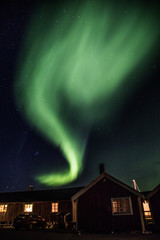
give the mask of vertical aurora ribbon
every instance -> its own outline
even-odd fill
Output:
[[[21,53],[21,61],[17,69],[16,84],[15,83],[16,102],[27,120],[43,135],[55,145],[60,147],[62,153],[68,162],[69,168],[59,172],[53,172],[36,177],[40,182],[48,185],[55,186],[66,184],[76,179],[83,168],[83,159],[89,128],[97,122],[107,118],[117,108],[113,103],[114,96],[120,91],[122,95],[128,94],[124,87],[131,88],[136,84],[127,77],[133,71],[135,71],[138,65],[145,62],[147,55],[151,50],[157,37],[158,31],[155,27],[156,20],[153,11],[144,10],[141,6],[126,6],[119,3],[114,4],[98,1],[86,1],[77,6],[74,4],[68,8],[61,6],[57,15],[55,15],[54,4],[46,3],[41,7],[36,12],[27,31],[26,36]]]

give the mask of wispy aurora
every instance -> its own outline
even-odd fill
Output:
[[[155,23],[154,12],[145,10],[140,6],[126,6],[115,3],[109,4],[96,0],[98,1],[86,1],[77,6],[74,4],[67,9],[61,6],[57,15],[53,14],[54,6],[50,3],[46,3],[40,8],[36,12],[27,31],[26,38],[21,51],[21,62],[18,67],[15,87],[16,91],[16,101],[26,119],[41,133],[56,146],[60,148],[64,156],[68,162],[69,167],[60,172],[55,171],[35,177],[42,183],[52,186],[56,186],[66,184],[76,179],[83,168],[83,158],[88,135],[90,127],[99,121],[106,120],[116,110],[116,106],[112,103],[116,94],[120,91],[122,95],[128,95],[129,88],[133,88],[134,82],[127,78],[132,71],[135,71],[139,64],[144,63],[148,53],[151,51],[157,37],[157,29],[155,29]],[[124,89],[126,85],[128,90]]]

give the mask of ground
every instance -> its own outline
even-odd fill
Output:
[[[96,234],[80,234],[82,235],[76,234],[69,234],[55,233],[52,231],[37,229],[38,230],[28,231],[24,230],[16,231],[12,228],[9,229],[5,228],[0,228],[0,232],[1,240],[5,239],[10,240],[16,239],[17,240],[36,240],[34,239],[41,240],[117,240],[115,239],[122,240],[160,240],[160,233],[140,234],[135,233],[129,234],[112,234],[108,235]]]

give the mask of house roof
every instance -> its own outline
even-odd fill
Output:
[[[144,191],[142,192],[145,197],[146,198],[151,191]]]
[[[83,188],[84,187],[76,187],[74,188],[65,188],[61,189],[45,190],[33,191],[15,192],[0,193],[0,203],[7,202],[26,202],[45,201],[51,201],[66,200],[70,200],[72,196]]]
[[[160,190],[160,184],[156,187],[150,192],[148,194],[146,197],[148,200],[150,198]]]
[[[105,172],[104,172],[93,181],[88,185],[87,186],[83,188],[73,196],[71,197],[72,201],[77,199],[92,187],[101,180],[101,179],[106,178],[117,184],[122,187],[134,194],[138,196],[139,197],[144,198],[144,197],[143,193],[139,192],[133,188],[124,183],[108,174]]]

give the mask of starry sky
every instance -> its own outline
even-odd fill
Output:
[[[121,66],[117,59],[123,60],[123,48],[130,42],[129,37],[108,65],[108,69],[112,69],[113,62],[115,67],[113,69],[117,74],[112,75],[116,82],[125,80],[120,88],[116,83],[116,91],[110,95],[105,89],[106,85],[101,88],[98,79],[104,75],[106,70],[103,59],[99,57],[101,48],[94,46],[91,52],[96,56],[100,63],[97,72],[95,65],[88,64],[82,53],[78,59],[83,59],[88,70],[87,74],[97,82],[93,90],[90,84],[85,81],[81,83],[81,89],[75,85],[74,91],[65,84],[68,95],[64,94],[57,98],[57,104],[61,104],[60,115],[67,130],[72,133],[70,139],[77,141],[76,149],[83,149],[83,153],[79,162],[80,168],[75,179],[63,186],[79,186],[87,184],[99,175],[99,163],[104,163],[106,172],[132,186],[132,180],[135,179],[141,191],[151,190],[160,183],[160,112],[159,108],[160,102],[159,86],[160,68],[160,59],[158,38],[159,20],[158,14],[159,8],[158,2],[147,3],[143,1],[131,1],[130,5],[125,1],[121,1],[123,4],[111,0],[108,6],[105,1],[99,1],[104,8],[103,14],[109,5],[111,9],[111,29],[109,34],[116,37],[116,33],[120,28],[118,22],[124,21],[124,32],[126,31],[127,23],[132,19],[139,24],[131,30],[131,36],[134,44],[134,36],[142,33],[146,28],[147,38],[143,38],[143,44],[133,51],[132,61],[127,61]],[[95,43],[101,45],[101,40],[99,36],[107,23],[104,17],[102,26],[100,14],[93,17],[97,20],[93,23],[100,31],[88,38],[83,36],[83,32],[87,32],[92,20],[92,13],[87,12],[88,19],[82,14],[80,1],[75,1],[74,8],[70,1],[52,1],[51,5],[49,0],[45,1],[46,7],[53,6],[48,19],[43,11],[37,11],[42,1],[27,0],[23,1],[11,1],[7,0],[1,3],[0,14],[0,108],[1,115],[0,134],[0,160],[1,164],[0,187],[1,192],[28,190],[28,185],[34,185],[34,189],[48,189],[56,186],[47,185],[35,178],[35,176],[45,176],[52,171],[62,173],[64,169],[68,169],[65,152],[62,142],[51,141],[35,126],[39,119],[34,116],[34,121],[30,121],[30,117],[26,117],[24,113],[25,92],[22,91],[20,101],[15,98],[15,86],[22,83],[18,80],[23,75],[25,80],[29,73],[29,68],[25,67],[25,60],[23,56],[29,53],[33,54],[33,42],[40,47],[38,51],[39,58],[33,57],[34,61],[33,66],[39,64],[39,59],[44,58],[43,49],[48,38],[43,38],[44,29],[48,29],[49,35],[52,28],[58,29],[53,31],[54,39],[57,33],[61,41],[53,50],[53,57],[58,60],[60,47],[68,42],[67,48],[73,47],[67,54],[60,56],[64,63],[68,61],[74,51],[74,39],[80,45],[79,39],[85,39],[85,44],[89,40],[91,48]],[[24,51],[24,43],[26,39],[26,33],[32,24],[33,17],[41,27],[36,30],[32,41],[28,40],[27,50]],[[151,39],[155,36],[152,46],[140,60],[137,59],[149,38]],[[104,91],[108,98],[104,100],[102,105],[93,94],[99,89],[98,96],[102,98],[100,93]],[[72,62],[68,65],[64,75],[69,76],[71,67],[80,69]],[[145,12],[152,12],[148,17],[148,22],[143,21]],[[130,9],[143,9],[138,16]],[[77,22],[83,24],[79,35]],[[103,43],[103,53],[107,44],[107,37]],[[64,20],[68,23],[64,27],[61,35],[62,24]],[[34,91],[30,100],[31,106],[34,101]],[[69,36],[70,28],[75,30]],[[143,28],[137,33],[141,23]],[[30,77],[26,85],[31,85]],[[116,46],[116,41],[113,47],[113,54]],[[132,68],[136,59],[136,67]],[[76,73],[80,80],[80,72]],[[16,103],[22,101],[22,106]],[[38,31],[42,31],[41,38]],[[134,45],[131,41],[130,48]],[[91,57],[88,62],[93,62]],[[127,74],[122,74],[121,69]],[[53,132],[57,131],[55,126]],[[117,75],[121,76],[120,81]],[[65,28],[67,32],[63,33]],[[75,24],[75,28],[71,26]],[[39,71],[41,73],[42,66]]]

